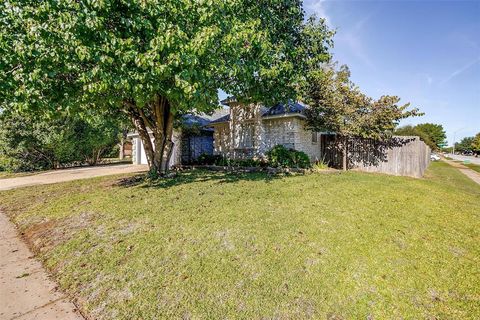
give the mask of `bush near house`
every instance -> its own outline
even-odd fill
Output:
[[[240,159],[231,159],[218,155],[201,154],[197,160],[197,164],[202,165],[211,165],[235,167],[266,167],[268,166],[278,168],[310,168],[311,164],[308,155],[303,152],[292,149],[288,149],[281,145],[277,145],[266,153],[266,159],[259,158],[259,159],[254,158]]]
[[[308,155],[303,152],[292,149],[288,149],[281,145],[277,145],[270,150],[266,154],[269,165],[273,167],[296,168],[309,168],[311,165]]]
[[[203,153],[205,154],[201,154],[196,161],[196,164],[203,165],[215,165],[220,161],[222,160],[222,156],[220,155],[213,155],[207,154]]]
[[[253,158],[245,159],[232,159],[219,155],[215,155],[204,154],[200,155],[195,164],[202,165],[214,165],[218,166],[241,167],[264,167],[268,165],[266,161],[262,159],[251,159]]]

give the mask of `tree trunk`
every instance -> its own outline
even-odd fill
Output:
[[[343,171],[347,171],[348,167],[348,137],[346,136],[344,137],[343,138],[342,146],[343,156]]]
[[[130,117],[142,141],[150,170],[150,173],[155,176],[163,175],[168,171],[169,167],[168,163],[173,150],[173,143],[172,139],[173,133],[173,122],[174,118],[169,101],[165,97],[157,96],[148,104],[142,108],[137,107],[132,101],[124,101],[125,110]]]
[[[123,136],[124,135],[122,135],[119,145],[119,159],[122,160],[124,159],[124,148],[125,140]]]

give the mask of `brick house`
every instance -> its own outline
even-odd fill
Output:
[[[170,166],[195,163],[196,159],[202,154],[217,154],[231,159],[254,158],[261,158],[276,145],[280,145],[306,153],[312,162],[319,160],[324,161],[335,167],[341,167],[341,153],[338,147],[338,143],[334,134],[313,132],[307,128],[305,112],[306,106],[300,103],[292,102],[267,107],[256,105],[245,106],[231,98],[221,102],[229,108],[220,108],[212,115],[190,115],[183,118],[184,126],[198,125],[200,129],[189,133],[176,128],[173,135],[174,148],[170,162]],[[377,172],[397,175],[421,177],[429,163],[430,155],[430,149],[417,137],[394,137],[386,141],[375,141],[370,139],[350,138],[348,156],[349,167],[364,171]],[[142,143],[137,133],[132,133],[127,136],[133,140],[132,160],[134,164],[146,164],[146,158]]]
[[[202,154],[216,154],[231,158],[264,157],[266,152],[275,146],[279,145],[305,152],[313,162],[320,158],[320,134],[308,130],[305,126],[305,106],[299,103],[278,104],[269,108],[261,106],[244,106],[232,99],[221,102],[229,108],[219,108],[213,115],[207,116],[187,115],[183,120],[184,125],[189,126],[196,125],[202,128],[195,134],[187,134],[178,128],[174,130],[173,137],[174,147],[170,163],[170,167],[182,164],[190,164]],[[132,159],[134,164],[147,164],[143,144],[137,132],[127,135],[133,141]]]
[[[232,99],[227,99],[221,102],[229,108],[229,113],[224,116],[210,122],[208,126],[214,128],[213,141],[213,147],[214,153],[230,158],[263,157],[267,151],[278,145],[304,152],[314,161],[320,159],[321,149],[320,134],[306,129],[305,106],[294,101],[287,104],[278,104],[269,108],[257,105],[245,106]]]

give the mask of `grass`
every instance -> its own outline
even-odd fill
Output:
[[[33,175],[38,173],[40,172],[14,172],[0,171],[0,179],[4,179],[11,178],[21,177]]]
[[[170,319],[174,318],[217,319],[235,318],[250,319],[420,319],[478,319],[480,315],[480,234],[480,187],[454,168],[443,162],[431,163],[425,180],[354,172],[283,177],[272,177],[262,174],[235,175],[197,171],[184,173],[179,177],[150,184],[135,178],[107,177],[0,192],[0,202],[4,210],[18,226],[66,292],[75,298],[82,311],[93,319]]]
[[[458,160],[454,160],[453,162],[461,164],[464,166],[469,168],[477,172],[480,172],[480,165],[472,163],[466,163],[463,161]]]
[[[474,164],[472,163],[468,163],[470,164],[463,164],[467,167],[475,171],[480,173],[480,165]]]

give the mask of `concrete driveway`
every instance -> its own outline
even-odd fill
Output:
[[[31,319],[42,320],[60,319],[65,320],[83,320],[76,307],[65,294],[57,290],[57,285],[52,281],[40,262],[34,256],[18,235],[18,232],[3,212],[0,211],[0,254],[1,258],[0,265],[0,319],[17,320],[27,320]],[[147,166],[122,164],[123,165],[114,165],[57,170],[21,177],[5,179],[0,179],[0,190],[6,190],[34,185],[49,184],[80,179],[119,174],[141,172],[148,170]]]
[[[28,176],[4,179],[0,179],[0,191],[35,185],[49,184],[74,180],[103,176],[119,174],[140,172],[144,172],[148,170],[147,165],[141,165],[121,164],[119,165],[111,165],[91,167],[75,168],[70,169],[54,170],[46,172]]]

